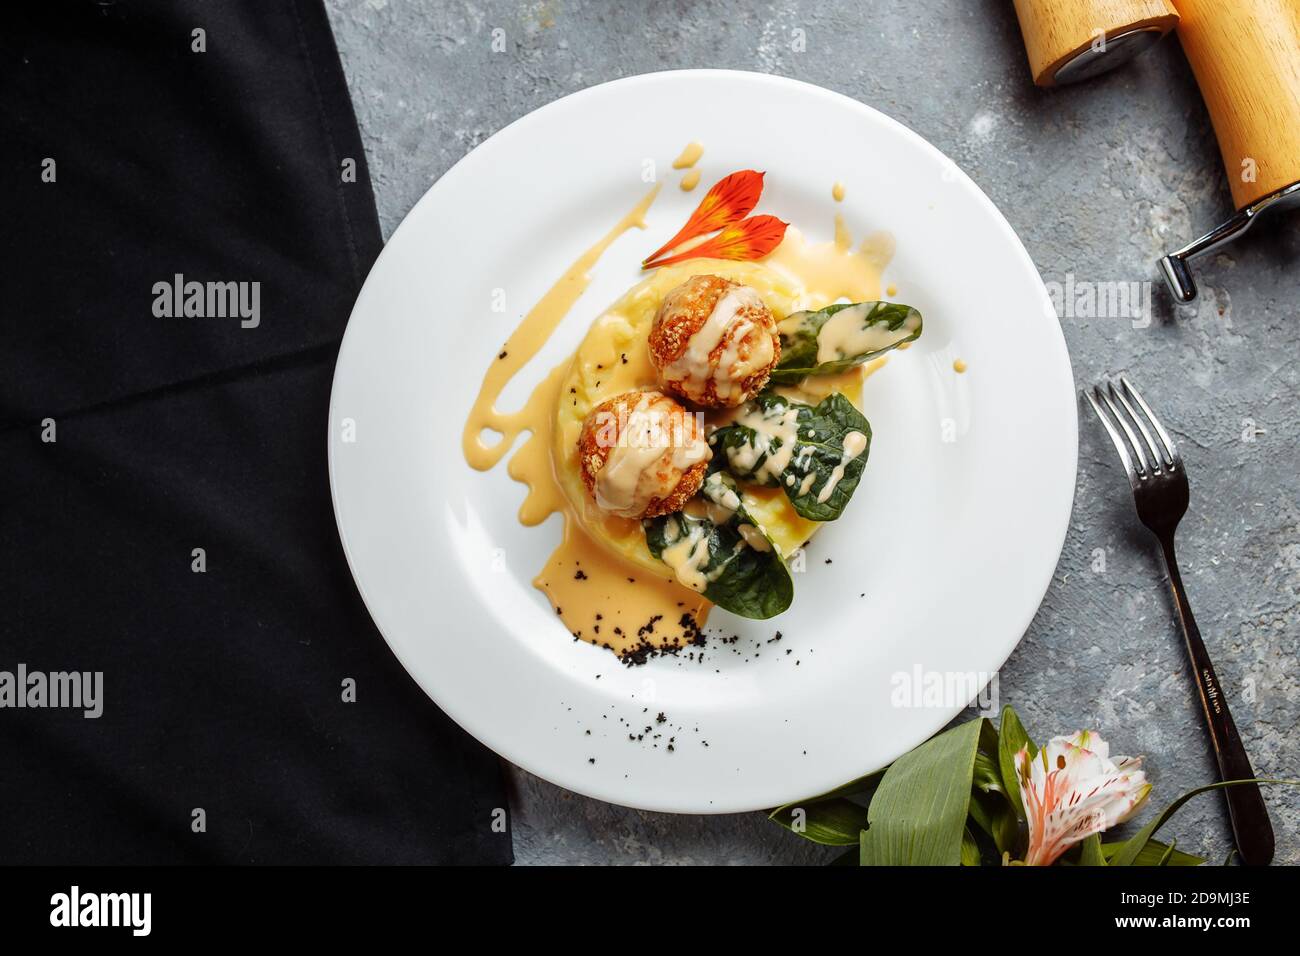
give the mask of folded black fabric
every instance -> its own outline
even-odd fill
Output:
[[[125,1],[14,6],[0,35],[0,164],[7,182],[0,348],[0,852],[0,863],[509,862],[511,853],[500,764],[428,701],[397,663],[370,622],[346,567],[334,526],[325,458],[327,406],[336,349],[353,300],[382,243],[358,133],[324,11],[318,2],[148,4]]]
[[[0,158],[7,202],[0,246],[4,258],[4,347],[0,362],[0,424],[43,417],[339,339],[351,300],[381,245],[360,140],[327,20],[319,4],[294,0],[266,2],[55,2],[7,5],[0,33]],[[175,285],[178,274],[184,282],[260,282],[259,319],[154,315],[158,283]],[[356,164],[355,183],[343,179],[347,160]]]

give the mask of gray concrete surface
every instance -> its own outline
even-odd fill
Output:
[[[1031,85],[1010,0],[913,0],[908,2],[687,0],[662,2],[327,0],[367,151],[385,235],[447,167],[507,123],[565,94],[617,77],[669,68],[723,67],[783,74],[838,90],[894,116],[954,158],[1005,212],[1047,282],[1149,281],[1157,254],[1219,222],[1232,206],[1209,121],[1177,42],[1168,39],[1128,67],[1078,87],[1045,93]],[[1192,505],[1179,537],[1185,583],[1259,773],[1300,777],[1295,745],[1300,703],[1296,631],[1300,615],[1300,421],[1300,216],[1291,215],[1200,266],[1201,300],[1176,311],[1154,286],[1155,320],[1144,329],[1125,318],[1062,318],[1078,384],[1121,371],[1131,372],[1181,440],[1193,482]],[[1081,417],[1080,470],[1072,525],[1052,588],[1029,631],[1001,675],[1000,694],[1040,737],[1096,726],[1125,752],[1145,754],[1157,804],[1212,778],[1214,772],[1151,539],[1136,523],[1114,451],[1089,415]],[[519,863],[814,863],[831,856],[753,815],[693,818],[638,812],[587,800],[516,771],[515,847]],[[1166,830],[1185,849],[1222,861],[1231,846],[1226,814],[1216,794],[1189,804]],[[1275,788],[1267,793],[1279,839],[1278,861],[1300,863],[1300,791]],[[505,30],[507,52],[490,54],[492,29]],[[807,52],[790,49],[794,29],[806,31]]]

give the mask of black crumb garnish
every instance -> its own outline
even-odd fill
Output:
[[[664,712],[659,712],[656,717],[656,722],[660,724],[665,723],[667,719]]]
[[[665,635],[656,642],[651,639],[657,635],[658,626],[662,620],[662,615],[654,615],[647,622],[637,629],[636,635],[637,641],[634,646],[621,652],[620,659],[626,666],[642,665],[652,658],[664,656],[681,656],[683,651],[692,646],[703,646],[706,642],[706,637],[695,618],[689,614],[683,614],[678,623],[681,635]],[[622,628],[615,626],[614,633],[620,636],[626,636]],[[687,658],[695,660],[694,654],[688,651]]]
[[[588,759],[588,763],[593,765],[596,763],[596,759],[593,757],[589,758]]]
[[[832,559],[828,558],[826,558],[824,563],[827,565],[833,564]]]
[[[506,350],[503,350],[498,354],[498,360],[506,358],[508,354]]]
[[[626,353],[622,353],[621,356],[621,360],[623,364],[627,364],[628,363],[628,359],[627,358]]]
[[[585,572],[580,569],[575,572],[574,579],[577,580],[587,580],[588,578]]]

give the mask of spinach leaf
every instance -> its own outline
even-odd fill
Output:
[[[842,394],[832,394],[813,407],[768,391],[760,394],[740,408],[733,423],[719,428],[708,438],[714,449],[714,467],[726,469],[734,477],[764,485],[782,487],[798,515],[815,522],[838,519],[856,489],[867,460],[871,436],[870,425],[860,411]]]
[[[780,323],[781,356],[769,379],[775,384],[796,384],[807,376],[839,373],[919,337],[922,330],[922,316],[915,308],[901,304],[877,301],[872,302],[835,304],[815,312],[805,311],[792,314]]]
[[[746,618],[767,619],[787,610],[793,599],[793,582],[790,572],[771,540],[745,509],[733,478],[719,471],[708,475],[699,495],[683,511],[642,520],[650,553],[670,566],[683,584],[698,591],[719,607]]]

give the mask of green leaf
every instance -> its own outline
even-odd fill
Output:
[[[989,835],[1000,852],[1016,852],[1019,842],[1019,823],[1009,798],[1006,794],[995,762],[983,750],[976,753],[973,775],[973,786],[969,811],[970,816],[979,828]]]
[[[1015,853],[1019,845],[1019,830],[1018,823],[1007,799],[1000,793],[986,794],[975,790],[970,797],[969,816],[979,829],[989,837],[999,854],[1003,852]]]
[[[868,812],[866,807],[845,798],[839,797],[815,803],[788,805],[771,812],[768,818],[802,837],[816,843],[834,846],[858,846],[860,832],[868,826]]]
[[[981,853],[974,836],[968,827],[963,829],[960,852],[960,865],[965,866],[981,866]]]
[[[1108,862],[1103,852],[1099,835],[1094,833],[1085,838],[1080,845],[1080,853],[1078,865],[1083,866],[1107,866]]]
[[[869,454],[871,431],[867,418],[844,396],[835,392],[814,407],[769,391],[762,393],[738,409],[733,423],[717,429],[708,439],[715,450],[714,467],[726,469],[734,477],[768,486],[781,486],[798,515],[813,521],[832,521],[841,515],[859,482]]]
[[[796,384],[807,376],[842,372],[919,337],[922,330],[922,316],[914,308],[901,304],[875,301],[832,305],[818,311],[793,313],[780,323],[781,357],[770,378],[774,384]]]
[[[1025,821],[1026,817],[1020,793],[1019,782],[1015,766],[1015,755],[1021,748],[1028,748],[1028,754],[1031,759],[1036,755],[1037,749],[1025,730],[1012,706],[1008,705],[1003,708],[999,725],[998,752],[1001,775],[1006,787],[1006,793],[1014,808],[1018,820]]]
[[[1173,814],[1192,798],[1209,791],[1227,787],[1248,784],[1282,784],[1295,786],[1300,785],[1300,781],[1294,780],[1259,778],[1219,782],[1193,789],[1179,797],[1158,814],[1130,839],[1124,842],[1111,859],[1111,866],[1121,866],[1134,865],[1136,860],[1151,840],[1154,835]]]
[[[733,479],[719,471],[709,475],[701,490],[701,497],[692,500],[683,511],[642,520],[650,553],[673,568],[680,582],[699,591],[715,604],[738,615],[754,619],[768,619],[786,610],[793,600],[793,580],[788,569],[769,537],[743,507]]]
[[[1138,854],[1131,865],[1140,866],[1197,866],[1205,863],[1204,859],[1175,849],[1172,843],[1168,846],[1152,838]],[[1105,859],[1109,862],[1123,849],[1127,841],[1103,843],[1100,848]]]
[[[863,865],[959,865],[971,794],[974,762],[983,718],[953,728],[899,758],[888,769],[869,806],[869,828],[860,835],[860,858]]]
[[[999,766],[992,756],[982,750],[976,753],[973,771],[973,786],[985,793],[1005,794],[1006,790],[1003,783]]]

